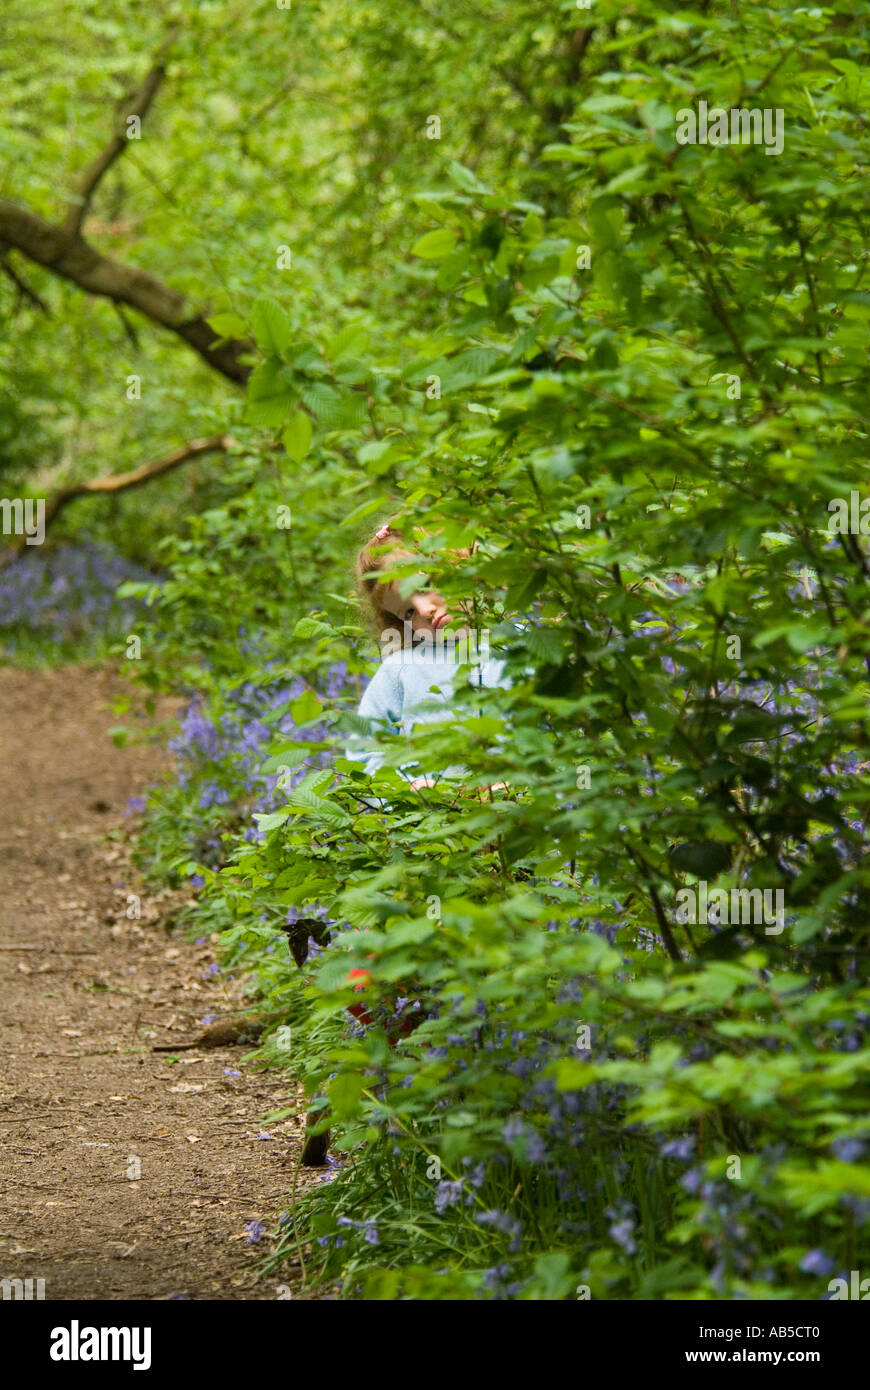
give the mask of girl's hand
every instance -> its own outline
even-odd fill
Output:
[[[409,785],[411,790],[418,790],[424,787],[433,787],[437,784],[434,779],[428,776],[424,776],[413,779]],[[502,791],[509,792],[510,788],[508,784],[504,782],[492,784],[488,788],[491,792]],[[473,796],[485,788],[460,788],[460,794],[464,796]]]
[[[474,796],[487,789],[482,787],[475,787],[473,788],[463,788],[460,794],[464,796]],[[508,784],[503,782],[494,784],[490,784],[488,788],[491,792],[502,791],[509,792],[510,788]]]

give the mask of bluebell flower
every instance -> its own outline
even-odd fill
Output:
[[[630,1219],[626,1219],[609,1226],[609,1235],[629,1254],[636,1254],[637,1247],[633,1237],[634,1224]]]
[[[482,1277],[482,1282],[485,1288],[492,1290],[497,1289],[500,1285],[509,1275],[511,1271],[509,1265],[501,1263],[486,1270]]]
[[[482,1185],[485,1178],[485,1163],[481,1160],[473,1168],[467,1179],[473,1189],[478,1190]],[[463,1160],[463,1166],[469,1166],[473,1161],[469,1156]]]
[[[680,1159],[686,1161],[692,1158],[696,1140],[694,1136],[687,1136],[669,1141],[661,1145],[660,1152],[662,1156]]]
[[[438,1183],[435,1192],[435,1209],[441,1215],[449,1206],[461,1200],[465,1192],[463,1180],[443,1180]]]
[[[517,1218],[512,1217],[509,1213],[495,1209],[475,1215],[475,1221],[480,1225],[485,1226],[490,1225],[501,1233],[506,1234],[510,1237],[509,1250],[513,1252],[519,1250],[521,1244],[522,1224]]]
[[[866,1147],[865,1142],[856,1138],[846,1138],[834,1140],[831,1146],[836,1158],[845,1163],[857,1163],[864,1157]]]
[[[539,1133],[533,1129],[528,1136],[526,1151],[526,1156],[528,1161],[534,1163],[539,1163],[544,1162],[547,1156],[547,1148],[542,1138]]]

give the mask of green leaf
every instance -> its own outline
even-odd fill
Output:
[[[297,725],[304,725],[314,720],[321,712],[321,703],[314,691],[309,689],[304,691],[292,704],[290,710],[292,718]]]
[[[456,246],[456,237],[453,231],[447,228],[439,228],[423,235],[414,244],[411,254],[418,257],[428,259],[441,259],[453,251]]]
[[[217,314],[211,317],[207,321],[210,327],[223,339],[239,339],[244,340],[248,334],[248,327],[244,320],[237,313],[227,312]]]
[[[261,766],[260,770],[264,773],[271,773],[276,772],[285,767],[292,770],[299,766],[307,760],[310,754],[308,749],[292,745],[277,752],[266,760]]]
[[[470,193],[488,195],[492,194],[492,189],[482,182],[475,173],[466,166],[455,160],[451,160],[448,165],[448,176],[455,185]]]
[[[337,362],[350,355],[358,355],[364,351],[369,339],[369,334],[366,328],[360,324],[350,324],[326,342],[325,348],[328,358],[333,362]]]
[[[570,1058],[560,1060],[554,1064],[553,1071],[558,1091],[569,1091],[580,1090],[593,1083],[597,1077],[596,1069],[591,1064]]]
[[[313,432],[310,417],[303,411],[296,411],[291,417],[282,433],[282,443],[289,456],[297,462],[301,462],[310,447]]]
[[[249,423],[259,428],[276,428],[283,424],[292,407],[293,395],[288,368],[284,367],[274,359],[269,359],[255,369],[248,381],[245,415]]]
[[[298,620],[293,631],[293,637],[305,640],[327,636],[335,636],[335,630],[331,625],[311,616],[307,616]]]
[[[482,348],[473,348],[451,359],[448,366],[441,375],[441,385],[442,391],[463,389],[488,375],[501,359],[501,355],[496,349]]]
[[[355,1114],[367,1084],[367,1079],[358,1073],[341,1071],[331,1082],[329,1088],[329,1098],[332,1109],[337,1119],[346,1119]]]
[[[552,1251],[537,1256],[533,1270],[531,1290],[527,1296],[536,1300],[563,1300],[578,1281],[572,1272],[572,1259],[565,1251]]]
[[[255,301],[251,313],[251,323],[256,343],[261,350],[269,356],[278,356],[287,350],[292,340],[293,332],[291,320],[287,312],[279,302],[270,296],[262,296]]]
[[[347,400],[333,386],[323,382],[299,383],[298,390],[302,401],[325,426],[335,429],[345,423]]]

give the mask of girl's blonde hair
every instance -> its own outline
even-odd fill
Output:
[[[390,523],[381,527],[360,551],[356,559],[355,570],[358,596],[368,605],[376,633],[380,635],[392,631],[403,637],[402,626],[399,620],[384,607],[385,585],[377,582],[377,575],[389,568],[398,560],[412,557],[414,553],[407,545],[402,531]]]

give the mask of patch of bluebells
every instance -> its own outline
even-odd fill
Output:
[[[179,732],[168,744],[176,759],[176,783],[196,797],[196,810],[202,814],[200,837],[243,817],[248,821],[242,834],[249,842],[258,842],[265,838],[253,818],[256,813],[268,813],[285,803],[287,791],[298,785],[313,768],[328,765],[328,753],[313,751],[299,767],[282,772],[262,773],[269,746],[277,734],[291,737],[296,725],[289,707],[308,687],[301,677],[290,679],[270,673],[275,663],[265,663],[262,681],[245,681],[223,692],[219,709],[210,704],[202,693],[193,694],[181,718]],[[346,662],[335,662],[326,672],[321,693],[330,700],[350,693]],[[213,868],[221,860],[221,842],[214,833],[196,846],[201,862]],[[315,741],[327,735],[325,724],[306,729],[306,736]]]
[[[343,1161],[340,1157],[336,1157],[330,1153],[326,1154],[326,1163],[327,1171],[324,1175],[322,1181],[325,1182],[330,1182],[336,1179],[343,1169]]]
[[[442,1180],[437,1184],[434,1201],[436,1213],[442,1214],[450,1206],[461,1202],[471,1206],[474,1202],[474,1193],[467,1190],[464,1178],[456,1180]]]
[[[473,1159],[469,1156],[465,1156],[462,1161],[463,1167],[467,1168],[471,1168],[471,1172],[466,1175],[466,1180],[474,1191],[478,1191],[483,1184],[485,1177],[485,1164],[482,1160],[475,1164]]]
[[[156,577],[105,546],[85,541],[28,548],[4,570],[0,570],[0,636],[8,656],[13,656],[32,643],[47,644],[55,657],[59,648],[75,647],[78,653],[101,649],[133,630],[143,611],[141,600],[116,598],[116,589],[125,582],[158,582]]]
[[[344,1227],[352,1227],[361,1231],[365,1242],[374,1245],[379,1244],[380,1240],[377,1224],[372,1220],[357,1221],[345,1216],[338,1216],[337,1225]]]
[[[322,1247],[326,1247],[331,1244],[337,1249],[344,1247],[346,1243],[343,1236],[336,1234],[326,1234],[318,1238],[317,1244]]]
[[[835,1266],[835,1261],[829,1257],[820,1249],[816,1248],[807,1252],[801,1261],[799,1267],[802,1272],[823,1277],[829,1275]]]
[[[520,1145],[526,1161],[536,1163],[543,1162],[547,1156],[547,1149],[540,1135],[526,1123],[517,1117],[511,1117],[503,1127],[503,1136],[508,1145]]]
[[[519,1219],[501,1210],[495,1209],[479,1213],[474,1217],[477,1224],[484,1227],[490,1227],[500,1233],[509,1237],[508,1251],[512,1253],[520,1251],[522,1241],[522,1224]]]
[[[659,1152],[663,1158],[671,1158],[686,1162],[690,1161],[693,1157],[696,1140],[694,1135],[691,1135],[660,1142]]]
[[[491,1293],[497,1300],[514,1298],[520,1293],[523,1287],[522,1281],[511,1281],[512,1270],[510,1265],[504,1262],[500,1263],[484,1271],[481,1280],[481,1289]]]
[[[610,1220],[611,1224],[608,1229],[609,1234],[616,1244],[620,1246],[626,1254],[631,1255],[637,1253],[637,1245],[634,1238],[635,1224],[635,1216],[632,1204],[622,1199],[615,1207],[608,1207],[605,1212],[605,1216]]]
[[[859,1163],[863,1158],[866,1151],[866,1141],[856,1138],[835,1139],[831,1146],[833,1153],[838,1160],[845,1163]]]

